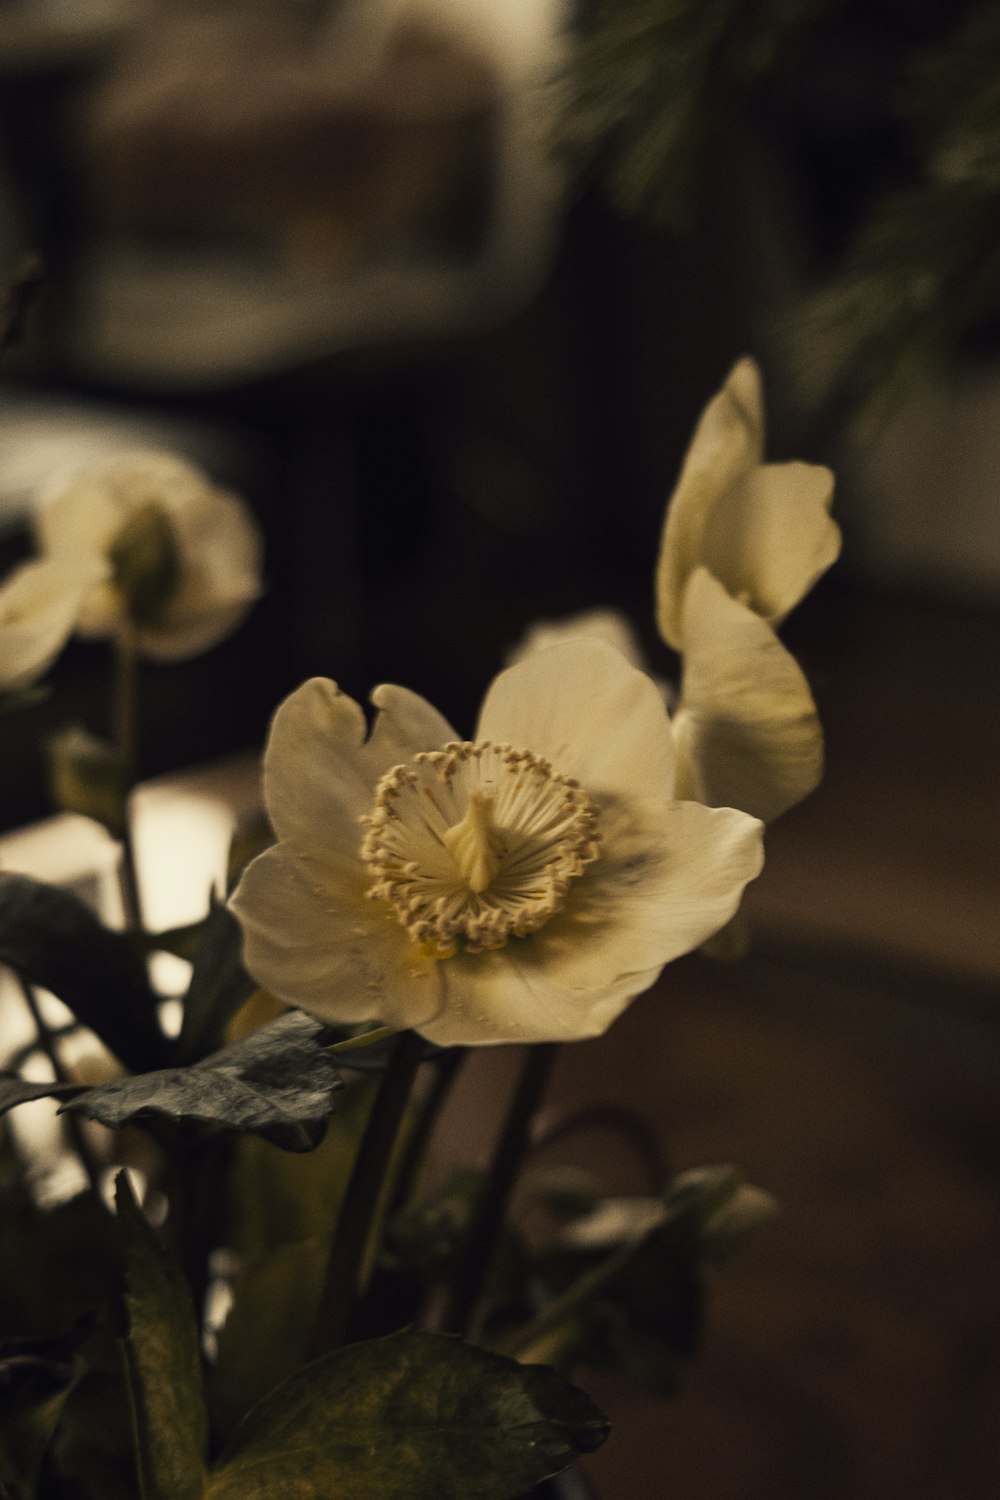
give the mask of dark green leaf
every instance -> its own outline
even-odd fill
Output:
[[[85,1086],[50,1082],[46,1083],[30,1082],[12,1073],[0,1072],[0,1115],[20,1104],[33,1102],[46,1097],[70,1098],[85,1091]]]
[[[188,1288],[178,1267],[167,1254],[137,1206],[125,1173],[118,1175],[116,1205],[127,1235],[125,1311],[127,1316],[126,1355],[136,1427],[142,1500],[203,1500],[208,1440],[208,1425],[202,1390],[198,1329]]]
[[[242,965],[242,932],[236,919],[225,905],[214,903],[208,918],[200,929],[193,957],[193,972],[184,1002],[183,1021],[179,1045],[180,1056],[186,1060],[203,1056],[221,1043],[226,1024],[257,987]]]
[[[454,1339],[408,1331],[372,1342],[348,1346],[311,1364],[280,1387],[249,1415],[210,1482],[206,1500],[331,1500],[481,1500],[511,1500],[604,1442],[609,1424],[587,1397],[546,1366],[525,1366]]]
[[[312,1150],[325,1135],[333,1092],[343,1084],[334,1062],[324,1049],[327,1027],[294,1010],[198,1063],[187,1068],[169,1068],[107,1083],[81,1094],[63,1106],[116,1129],[153,1116],[260,1135],[288,1151]]]
[[[26,981],[52,991],[89,1027],[127,1067],[138,1072],[164,1062],[168,1045],[157,1021],[157,1002],[143,963],[124,936],[106,929],[80,900],[70,893],[22,875],[0,872],[0,961],[9,965]]]

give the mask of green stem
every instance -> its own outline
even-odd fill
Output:
[[[557,1327],[619,1275],[631,1259],[643,1236],[624,1242],[604,1260],[581,1276],[562,1293],[550,1302],[527,1324],[499,1346],[498,1351],[512,1358],[524,1358],[543,1337]]]
[[[470,1336],[474,1331],[477,1313],[492,1267],[511,1192],[530,1144],[535,1117],[548,1084],[557,1052],[556,1043],[532,1046],[529,1050],[493,1155],[479,1212],[459,1267],[453,1290],[444,1318],[444,1329]]]
[[[414,1032],[401,1033],[374,1103],[341,1207],[331,1247],[316,1322],[312,1351],[314,1357],[336,1348],[345,1341],[359,1290],[360,1275],[382,1197],[388,1167],[400,1133],[423,1050],[423,1040]]]
[[[454,1047],[436,1061],[433,1080],[421,1103],[418,1118],[408,1137],[395,1178],[392,1201],[393,1209],[401,1207],[407,1200],[422,1166],[433,1131],[463,1062],[467,1055],[468,1048]]]
[[[131,931],[143,932],[142,910],[138,871],[131,825],[131,795],[137,782],[137,729],[138,661],[134,625],[125,619],[114,636],[113,739],[121,761],[125,782],[121,840],[121,884],[126,926]]]
[[[35,1027],[38,1043],[48,1060],[57,1083],[73,1082],[62,1063],[55,1041],[41,1011],[34,988],[18,974],[18,984]],[[64,1116],[68,1134],[88,1180],[91,1190],[100,1199],[101,1195],[100,1170],[87,1139],[83,1122],[69,1110]]]

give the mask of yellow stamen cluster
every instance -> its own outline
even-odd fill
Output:
[[[394,767],[378,781],[372,813],[361,820],[366,829],[360,855],[372,874],[369,898],[386,901],[414,940],[437,957],[451,956],[460,946],[470,954],[503,947],[510,936],[522,937],[541,928],[564,904],[570,884],[599,853],[595,809],[577,781],[556,772],[547,760],[530,752],[486,741],[449,743],[440,750],[418,753],[410,762]]]

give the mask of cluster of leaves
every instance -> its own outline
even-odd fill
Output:
[[[277,1492],[302,1500],[484,1496],[484,1500],[511,1500],[605,1440],[608,1422],[562,1375],[441,1335],[404,1330],[405,1317],[391,1319],[391,1337],[367,1338],[312,1358],[314,1327],[332,1238],[387,1053],[385,1046],[330,1053],[336,1036],[313,1019],[291,1011],[227,1043],[225,1031],[253,989],[240,963],[238,930],[226,908],[217,907],[200,927],[153,940],[194,960],[179,1037],[165,1036],[143,958],[148,941],[107,931],[74,896],[14,874],[0,876],[0,957],[26,984],[53,990],[130,1072],[105,1084],[34,1083],[12,1071],[0,1078],[0,1112],[50,1094],[67,1110],[117,1130],[140,1125],[162,1149],[166,1173],[176,1173],[167,1243],[148,1225],[122,1173],[114,1217],[93,1192],[45,1213],[34,1204],[6,1140],[0,1160],[0,1195],[7,1224],[0,1264],[0,1493],[4,1500],[248,1500]],[[208,1363],[192,1296],[213,1244],[228,1244],[239,1258],[229,1289],[233,1306]],[[226,1239],[214,1241],[204,1218],[206,1192],[225,1201]],[[202,1171],[201,1198],[192,1198],[182,1170],[195,1163]],[[194,1220],[195,1256],[185,1244],[185,1219]]]
[[[599,175],[618,206],[626,213],[644,212],[677,228],[688,223],[697,178],[712,120],[769,78],[780,67],[791,39],[829,8],[830,0],[700,0],[596,0],[582,11],[569,67],[556,86],[559,114],[555,146],[577,176]]]
[[[895,27],[891,77],[868,107],[881,112],[880,129],[897,140],[896,185],[884,187],[857,227],[840,267],[788,322],[785,343],[804,399],[840,415],[882,396],[956,348],[996,330],[1000,281],[1000,98],[996,62],[1000,45],[1000,17],[995,6],[976,0],[940,17],[954,23],[933,42],[919,23]],[[706,144],[720,120],[734,121],[779,89],[797,96],[808,86],[809,51],[830,36],[845,54],[872,41],[862,19],[852,32],[850,10],[823,0],[705,0],[596,0],[582,8],[568,68],[558,83],[557,147],[577,177],[597,176],[621,211],[647,215],[680,230],[688,224],[706,164]]]

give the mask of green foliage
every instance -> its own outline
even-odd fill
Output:
[[[583,10],[568,70],[556,86],[560,113],[555,147],[578,175],[599,173],[617,205],[626,213],[646,212],[679,227],[687,220],[702,155],[714,118],[751,84],[776,66],[786,38],[826,8],[828,0],[673,0],[600,0]]]
[[[898,386],[950,352],[983,321],[995,321],[1000,282],[1000,81],[996,64],[1000,43],[1000,12],[992,5],[976,6],[948,42],[912,59],[898,111],[911,136],[916,160],[912,180],[879,200],[857,235],[839,274],[797,311],[788,331],[796,373],[808,398],[851,406],[891,395]]]
[[[378,1082],[374,1078],[352,1082],[341,1094],[339,1106],[325,1139],[314,1152],[288,1157],[260,1138],[247,1136],[239,1142],[233,1177],[234,1221],[230,1229],[241,1260],[232,1288],[233,1305],[219,1337],[217,1359],[210,1377],[210,1401],[214,1423],[223,1435],[230,1433],[248,1410],[304,1363],[322,1290],[331,1239]]]
[[[46,743],[50,786],[54,802],[62,809],[89,817],[102,825],[117,839],[123,835],[126,826],[129,773],[120,751],[113,745],[92,734],[80,725],[73,725],[51,735]]]
[[[68,1337],[41,1341],[21,1338],[0,1341],[0,1497],[34,1495],[37,1486],[41,1465],[69,1393],[82,1372],[82,1365],[76,1353],[82,1336],[79,1331]]]
[[[117,1206],[126,1233],[125,1354],[134,1416],[141,1500],[203,1500],[208,1444],[208,1426],[202,1387],[198,1329],[187,1283],[138,1209],[124,1172],[117,1181]]]
[[[63,1105],[115,1129],[152,1117],[256,1134],[289,1151],[309,1151],[316,1146],[326,1132],[334,1092],[342,1086],[342,1078],[324,1046],[328,1028],[299,1012],[291,1012],[189,1067],[168,1068],[114,1081],[88,1090]]]
[[[179,1059],[186,1061],[202,1057],[221,1044],[226,1026],[256,987],[242,966],[242,932],[234,916],[225,905],[213,902],[208,918],[201,925],[194,940],[191,953],[193,971],[183,1003],[183,1021],[178,1047]]]
[[[249,1414],[211,1479],[206,1500],[317,1500],[466,1500],[510,1500],[604,1442],[609,1425],[589,1399],[550,1370],[514,1362],[446,1337],[410,1332],[351,1346],[319,1359],[284,1384]]]
[[[182,563],[175,528],[162,504],[149,502],[136,510],[123,525],[111,544],[108,554],[113,570],[114,582],[124,595],[131,619],[140,625],[155,626],[161,622],[181,581]]]
[[[156,996],[151,989],[144,965],[124,936],[107,930],[81,901],[70,893],[20,875],[0,871],[0,961],[14,969],[25,981],[51,990],[132,1070],[158,1067],[166,1059],[169,1045],[158,1024]]]

